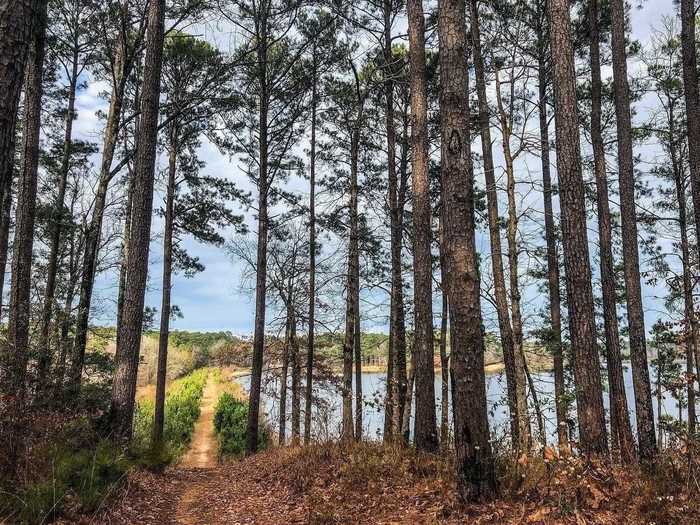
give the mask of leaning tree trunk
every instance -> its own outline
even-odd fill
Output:
[[[315,330],[316,282],[316,213],[315,209],[316,175],[316,140],[318,83],[316,61],[316,50],[314,46],[313,53],[313,69],[311,106],[311,138],[310,142],[309,209],[309,293],[306,380],[304,426],[304,445],[310,444],[311,436],[312,407]]]
[[[439,443],[436,424],[433,323],[432,302],[431,214],[428,166],[427,102],[425,42],[425,27],[422,0],[410,0],[407,5],[409,21],[409,61],[410,65],[412,174],[414,244],[414,306],[415,314],[413,354],[415,358],[415,403],[415,445],[418,449],[433,452],[438,449]]]
[[[134,62],[134,56],[129,54],[126,49],[126,35],[120,33],[117,43],[116,57],[114,61],[115,77],[106,124],[100,172],[91,219],[86,234],[83,254],[82,273],[71,368],[69,376],[69,388],[74,391],[80,388],[87,340],[90,311],[103,218],[107,203],[107,191],[114,174],[112,168],[119,132],[126,87]],[[128,10],[128,4],[126,1],[122,7],[123,12]]]
[[[148,266],[153,197],[153,191],[157,138],[160,87],[164,37],[164,18],[165,0],[154,0],[149,3],[148,26],[142,95],[140,128],[136,149],[132,221],[127,266],[127,281],[122,322],[118,328],[119,334],[110,411],[111,424],[115,439],[128,439],[131,435],[139,355],[143,320],[144,300]]]
[[[509,285],[514,358],[518,393],[517,397],[518,433],[519,440],[518,444],[520,452],[528,452],[532,446],[532,437],[526,390],[526,367],[523,344],[523,326],[521,308],[521,299],[518,268],[519,261],[517,239],[519,218],[518,220],[515,187],[515,181],[514,158],[510,143],[512,132],[512,117],[507,116],[502,102],[501,91],[500,73],[497,67],[495,73],[497,106],[502,136],[502,147],[505,163],[508,218],[506,232],[509,275]],[[510,99],[514,99],[514,83],[511,76],[511,86]]]
[[[681,0],[681,35],[684,91],[687,119],[687,130],[691,193],[693,202],[693,213],[696,226],[700,224],[700,106],[698,80],[696,34],[696,0]],[[700,234],[696,239],[696,247],[700,255]]]
[[[547,7],[550,25],[551,44],[554,74],[555,112],[558,171],[560,184],[561,222],[569,314],[569,324],[571,344],[574,361],[574,369],[581,449],[588,455],[606,455],[608,451],[598,352],[596,341],[591,273],[586,226],[585,196],[582,172],[578,114],[576,102],[576,86],[570,16],[568,0],[549,0]]]
[[[6,187],[6,178],[11,175],[11,169],[7,169],[14,164],[15,132],[16,121],[28,51],[33,37],[33,29],[36,25],[41,12],[47,2],[43,0],[16,0],[12,2],[4,2],[0,10],[0,55],[3,59],[0,63],[0,116],[0,171],[0,188]]]
[[[594,169],[596,182],[601,284],[603,299],[603,312],[610,397],[611,429],[611,445],[613,449],[619,448],[621,460],[627,464],[635,459],[635,445],[632,433],[623,375],[616,304],[616,290],[612,244],[612,230],[608,196],[608,189],[604,146],[601,123],[602,107],[602,86],[600,66],[600,48],[598,0],[591,0],[589,16],[590,24],[591,90],[591,137],[594,159]]]
[[[170,136],[169,153],[168,180],[166,194],[165,220],[163,242],[163,264],[162,297],[156,383],[156,393],[154,413],[154,423],[152,437],[152,445],[154,449],[161,445],[163,437],[165,410],[165,404],[170,316],[171,310],[172,272],[174,224],[174,206],[176,183],[178,145],[178,133],[177,126],[173,125]]]
[[[551,178],[547,86],[548,81],[547,64],[547,51],[545,31],[541,21],[538,30],[538,102],[544,209],[547,262],[547,280],[548,284],[551,333],[548,341],[550,352],[553,357],[555,408],[559,448],[565,451],[569,450],[569,442],[567,416],[567,403],[565,397],[565,382],[562,338],[559,260],[557,252],[556,229],[554,219]]]
[[[640,459],[645,462],[653,462],[658,455],[646,345],[637,234],[637,230],[630,102],[629,88],[627,74],[627,62],[625,35],[625,15],[624,0],[611,0],[612,18],[612,46],[615,110],[616,116],[619,187],[622,230],[623,260],[625,281],[630,353],[635,397],[635,407]]]
[[[493,456],[491,449],[487,411],[484,363],[484,341],[480,302],[480,282],[475,240],[474,195],[474,177],[471,155],[469,120],[467,50],[464,0],[441,0],[439,4],[438,25],[440,56],[440,77],[442,196],[448,292],[451,306],[453,335],[452,346],[453,409],[457,478],[459,494],[464,501],[492,500],[496,493]]]
[[[37,373],[37,390],[42,391],[47,385],[51,359],[51,354],[49,346],[49,334],[54,305],[59,252],[63,227],[65,198],[72,151],[72,131],[75,114],[75,102],[78,77],[78,53],[77,48],[73,52],[68,92],[68,102],[65,120],[64,145],[59,174],[58,189],[51,217],[49,253],[46,271],[46,281],[39,334]]]
[[[7,343],[3,345],[0,364],[0,393],[4,396],[7,422],[5,429],[8,434],[5,446],[10,472],[14,474],[24,442],[24,414],[26,399],[26,375],[30,351],[29,340],[31,304],[30,299],[32,283],[31,273],[38,172],[45,47],[46,19],[46,2],[35,16],[31,46],[25,72],[25,106],[23,120],[22,160],[19,177],[15,233],[12,258],[12,274],[7,335]]]
[[[501,238],[498,202],[490,129],[490,119],[486,92],[485,69],[481,48],[477,0],[469,0],[471,23],[471,41],[476,80],[484,173],[486,188],[490,247],[494,293],[506,375],[511,435],[513,443],[521,443],[519,428],[519,407],[527,406],[525,383],[518,380],[513,334],[510,322],[501,248]]]

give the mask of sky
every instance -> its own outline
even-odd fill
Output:
[[[180,308],[184,317],[171,323],[174,329],[205,331],[229,331],[243,336],[252,332],[254,317],[254,293],[241,285],[242,266],[240,261],[233,260],[225,249],[201,244],[186,238],[183,243],[190,253],[199,257],[207,269],[189,280],[181,275],[174,276],[173,303]],[[97,110],[105,111],[107,106],[103,94],[106,86],[89,82],[87,89],[81,90],[77,96],[78,118],[75,127],[77,137],[101,144],[102,123],[97,116]],[[660,25],[662,16],[674,13],[673,0],[647,0],[642,7],[631,11],[633,37],[644,44],[649,40],[653,28]],[[204,140],[199,155],[206,163],[203,174],[229,178],[234,181],[243,189],[253,189],[239,168],[238,161],[218,151],[216,147]],[[151,245],[149,280],[146,301],[146,305],[160,309],[160,283],[162,276],[162,219],[154,217],[152,229],[154,239]],[[98,277],[95,288],[101,307],[97,309],[92,322],[108,325],[115,324],[116,273],[107,271]],[[657,296],[660,292],[645,286],[644,293],[648,329],[658,316],[658,311],[662,306]],[[206,38],[227,47],[232,38],[226,31],[215,27],[208,26],[204,29]],[[544,300],[532,285],[526,293],[525,303],[536,309],[538,301],[544,306]],[[477,238],[477,249],[484,254],[489,253],[486,232],[482,231]],[[364,325],[365,330],[386,331],[385,323],[380,320]],[[160,207],[163,197],[163,183],[159,182],[153,207]],[[646,148],[639,153],[652,160],[656,153],[653,148]],[[644,99],[637,108],[638,114],[643,117],[647,110]],[[299,180],[291,184],[304,195],[305,187]],[[253,215],[245,210],[237,210],[251,220]],[[640,65],[630,62],[630,70],[634,71]],[[491,316],[486,305],[485,317],[488,323]],[[494,147],[498,163],[499,148]],[[226,231],[225,236],[229,238],[234,234]],[[589,235],[596,235],[594,227]],[[528,168],[536,171],[534,164]],[[501,214],[506,209],[502,203]]]

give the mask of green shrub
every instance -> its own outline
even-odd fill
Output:
[[[215,430],[218,437],[219,445],[219,453],[221,456],[228,455],[240,455],[245,451],[246,437],[246,429],[248,413],[248,404],[237,399],[229,393],[223,393],[219,399],[215,410],[214,421]],[[268,432],[263,429],[259,434],[258,448],[261,449],[266,447],[269,441]]]
[[[149,400],[140,402],[134,416],[134,429],[132,447],[132,452],[147,465],[155,466],[169,462],[176,458],[185,450],[191,439],[195,424],[200,415],[200,405],[208,373],[206,369],[200,369],[173,383],[167,392],[165,404],[165,417],[162,450],[154,451],[151,446],[151,440],[155,407],[153,401]]]

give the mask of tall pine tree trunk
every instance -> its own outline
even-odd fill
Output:
[[[477,0],[469,0],[472,54],[473,55],[477,89],[484,174],[486,187],[490,247],[494,293],[506,375],[511,434],[514,443],[521,443],[519,408],[527,405],[524,382],[518,380],[513,333],[510,321],[502,257],[500,224],[491,135],[489,111],[486,91],[485,68],[482,53]]]
[[[144,299],[148,268],[153,197],[162,59],[163,53],[165,0],[153,0],[149,3],[147,35],[141,106],[141,120],[136,150],[132,220],[127,267],[127,285],[124,300],[123,316],[119,328],[119,344],[117,348],[110,412],[111,424],[115,439],[128,439],[131,435],[141,337],[143,325]]]
[[[282,363],[280,379],[280,398],[279,421],[279,444],[283,447],[286,443],[287,402],[288,378],[291,337],[291,306],[288,302],[287,307],[287,315],[285,329],[285,338],[283,350]]]
[[[290,357],[292,370],[291,393],[292,391],[291,410],[291,429],[292,443],[297,446],[300,442],[301,394],[300,390],[301,386],[300,378],[301,372],[300,365],[299,346],[297,337],[296,316],[292,302],[292,316],[290,330]],[[292,301],[290,293],[290,302]]]
[[[318,81],[316,62],[316,50],[314,46],[313,53],[313,68],[311,108],[311,139],[310,143],[309,210],[309,298],[308,321],[306,379],[304,426],[304,445],[310,444],[311,435],[313,380],[315,333],[316,280],[316,213],[315,209],[316,175],[316,141]]]
[[[263,361],[265,344],[266,295],[267,281],[267,249],[269,233],[268,198],[268,155],[269,139],[268,135],[269,101],[267,70],[267,59],[268,49],[266,12],[262,13],[260,24],[260,36],[257,48],[257,79],[260,90],[259,103],[259,161],[260,173],[258,185],[258,221],[256,267],[255,315],[251,385],[249,396],[249,407],[246,434],[246,454],[250,455],[256,452],[258,447],[259,417]]]
[[[603,299],[603,312],[609,389],[610,393],[611,435],[611,445],[613,449],[619,449],[621,461],[628,463],[635,459],[635,446],[631,428],[622,366],[616,303],[616,287],[612,246],[612,228],[609,204],[605,154],[601,123],[602,107],[602,86],[600,64],[600,45],[598,0],[590,0],[589,20],[590,27],[591,87],[591,137],[594,159],[594,169],[596,182],[601,284]]]
[[[0,202],[0,319],[2,315],[2,308],[4,304],[4,297],[5,281],[9,248],[9,241],[11,221],[12,203],[13,205],[12,190],[13,181],[15,174],[15,169],[14,154],[4,160],[5,166],[0,165],[0,180],[3,184],[1,193],[2,199]],[[9,147],[14,153],[16,140],[16,133],[12,138]]]
[[[15,137],[16,131],[15,126],[29,48],[33,41],[33,30],[46,3],[46,0],[17,0],[12,2],[5,2],[0,11],[0,56],[4,58],[0,63],[0,116],[0,171],[0,188],[4,188],[6,184],[6,178],[11,175],[11,167],[14,163]]]
[[[559,258],[557,252],[556,235],[553,206],[550,156],[547,83],[549,82],[547,68],[547,36],[541,20],[538,26],[537,44],[538,62],[538,101],[544,211],[547,263],[547,276],[551,332],[548,344],[550,352],[553,357],[555,408],[557,428],[558,446],[565,451],[569,449],[567,406],[565,395],[565,382],[562,340]],[[540,15],[544,16],[544,1],[538,4]]]
[[[605,455],[608,451],[598,352],[596,341],[591,274],[586,226],[585,198],[581,162],[578,113],[576,103],[576,82],[568,0],[549,0],[548,7],[554,75],[555,113],[557,148],[557,168],[560,184],[561,221],[569,314],[569,327],[574,364],[574,372],[581,447],[584,453],[590,455]]]
[[[449,408],[449,355],[447,351],[449,316],[449,301],[446,286],[446,264],[444,252],[444,237],[441,222],[440,227],[440,255],[441,297],[442,301],[441,310],[441,324],[439,345],[441,369],[441,411],[440,434],[440,445],[443,452],[447,450],[449,445],[449,420],[448,416]]]
[[[647,355],[638,250],[634,171],[633,161],[630,95],[627,74],[627,62],[625,35],[625,13],[624,0],[611,0],[612,20],[612,46],[615,110],[616,116],[619,187],[622,229],[623,260],[625,281],[630,353],[635,399],[635,407],[640,459],[645,462],[653,462],[657,454],[656,436]]]
[[[409,20],[409,46],[411,107],[412,184],[414,241],[414,286],[415,332],[413,350],[415,358],[416,374],[415,445],[419,450],[436,451],[439,445],[436,424],[432,290],[431,225],[431,213],[429,189],[427,121],[427,99],[425,53],[425,33],[422,0],[410,0],[407,5]]]
[[[489,500],[495,496],[494,464],[489,437],[484,364],[484,341],[480,302],[480,281],[475,241],[474,196],[474,175],[471,160],[471,139],[469,125],[467,46],[464,0],[440,0],[438,18],[440,76],[441,90],[440,97],[441,119],[442,204],[445,236],[445,253],[453,328],[451,370],[454,385],[453,394],[453,409],[457,478],[460,496],[465,501]]]
[[[155,449],[162,443],[164,424],[169,333],[171,306],[172,274],[174,223],[174,207],[177,165],[178,142],[177,137],[178,133],[177,128],[174,124],[169,139],[169,158],[164,231],[163,242],[163,267],[161,311],[156,386],[156,392],[152,444]]]
[[[693,205],[693,212],[696,229],[700,223],[700,105],[698,81],[696,34],[696,0],[680,0],[681,8],[681,35],[683,70],[683,81],[687,120],[688,151],[690,172],[690,182]],[[700,255],[700,235],[696,235],[696,242],[698,253]]]
[[[13,475],[23,446],[24,424],[27,385],[26,380],[28,362],[30,353],[29,340],[31,305],[30,300],[32,281],[31,273],[37,191],[43,81],[46,33],[46,5],[44,1],[35,15],[25,74],[25,105],[23,119],[22,159],[19,177],[15,233],[13,248],[9,314],[7,333],[7,343],[1,346],[0,365],[0,392],[5,399],[5,409],[8,420],[4,430],[9,433],[4,443],[11,474]]]

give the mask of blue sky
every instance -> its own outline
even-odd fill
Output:
[[[173,328],[208,331],[228,330],[238,334],[251,333],[254,319],[254,298],[251,292],[241,288],[241,262],[233,261],[223,249],[204,245],[188,239],[183,242],[190,252],[199,257],[206,267],[205,271],[190,279],[179,276],[174,277],[173,302],[181,308],[185,318],[173,321]],[[87,90],[81,91],[78,97],[79,118],[75,128],[78,136],[101,143],[100,135],[102,124],[95,114],[98,109],[105,110],[106,104],[99,92],[105,87],[92,83]],[[642,10],[633,9],[632,14],[633,36],[644,44],[648,39],[653,27],[660,25],[661,17],[673,13],[672,0],[652,0],[645,3]],[[243,189],[251,189],[235,160],[223,155],[211,144],[204,142],[200,154],[207,164],[204,173],[234,179]],[[154,216],[153,227],[154,240],[151,246],[149,286],[146,299],[146,305],[160,308],[160,288],[162,256],[161,219]],[[103,324],[114,324],[114,302],[116,274],[106,272],[97,279],[96,292],[102,306],[96,313],[93,321]],[[661,302],[655,298],[657,291],[645,288],[645,302],[648,311],[647,322],[648,328],[657,317]],[[227,41],[226,32],[219,33],[210,27],[206,31],[208,40]],[[543,304],[537,292],[530,288],[527,299],[536,309],[538,301]],[[484,253],[488,253],[488,244],[486,236],[482,234],[478,236],[478,249]],[[292,188],[305,192],[305,185],[298,181],[291,181]],[[653,159],[655,152],[652,147],[641,152],[645,156]],[[153,206],[160,206],[163,192],[159,189]],[[384,330],[383,322],[366,328]],[[641,103],[637,110],[643,115],[647,111]],[[488,324],[491,316],[486,309],[485,316]],[[534,162],[531,170],[537,171]],[[252,219],[250,213],[246,212],[247,218]],[[595,227],[590,235],[595,237]],[[498,157],[499,148],[494,148]]]

